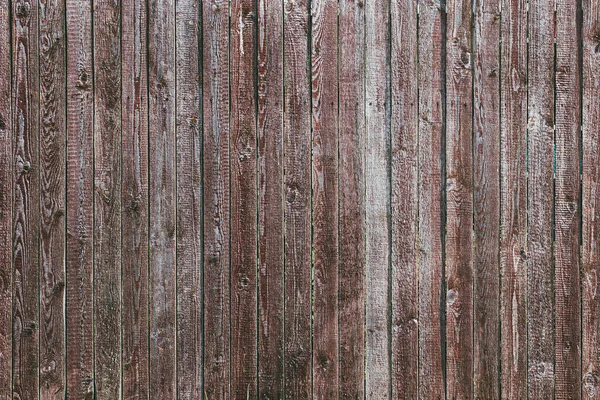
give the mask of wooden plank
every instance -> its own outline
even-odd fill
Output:
[[[274,399],[283,398],[284,384],[283,322],[284,318],[284,231],[283,150],[283,3],[260,0],[258,4],[258,63],[257,67],[258,91],[258,112],[257,117],[259,189],[258,197],[259,249],[259,317],[258,342],[258,391],[260,399]]]
[[[67,372],[67,391],[69,398],[92,399],[94,395],[93,332],[93,150],[93,101],[92,36],[92,1],[67,0],[66,4],[67,16],[67,168],[66,274],[67,278],[66,291]]]
[[[340,399],[355,399],[364,397],[365,289],[365,199],[364,160],[365,118],[365,75],[364,52],[365,48],[364,25],[364,3],[342,0],[339,3],[339,66],[339,181],[338,185],[339,195],[339,296],[338,300],[339,314],[339,395]]]
[[[12,398],[12,389],[11,385],[12,373],[12,252],[12,208],[13,204],[12,161],[12,138],[11,87],[12,83],[11,68],[11,25],[9,0],[2,0],[0,4],[0,76],[4,78],[0,80],[0,399],[7,400]]]
[[[202,283],[202,145],[200,112],[201,88],[199,64],[200,24],[200,3],[196,1],[182,0],[176,2],[176,60],[177,78],[176,82],[177,176],[177,381],[178,399],[197,399],[203,397],[202,379],[203,381],[202,312],[203,289]]]
[[[284,355],[285,365],[285,398],[310,398],[312,394],[311,349],[311,192],[310,108],[310,72],[308,32],[310,28],[309,21],[309,0],[284,0],[284,111],[284,126],[285,222],[285,309],[284,313],[285,345]]]
[[[390,173],[389,165],[390,147],[390,131],[388,85],[388,76],[389,36],[388,32],[389,2],[385,0],[379,0],[365,3],[366,31],[366,72],[365,76],[366,128],[365,176],[366,188],[366,291],[366,396],[381,399],[389,398],[391,392],[390,367],[390,334],[389,330],[390,298]]]
[[[65,351],[64,312],[65,300],[64,295],[65,281],[64,260],[65,242],[65,191],[66,99],[65,39],[64,35],[65,13],[64,2],[51,0],[40,2],[39,16],[40,52],[39,60],[40,104],[40,234],[39,242],[40,262],[40,399],[62,399],[65,395]]]
[[[419,305],[418,288],[418,149],[417,38],[417,1],[405,1],[391,0],[391,99],[392,117],[391,121],[392,205],[392,338],[392,397],[398,399],[411,399],[418,398],[418,309]]]
[[[312,182],[313,264],[313,398],[337,398],[339,369],[338,356],[338,192],[338,97],[337,63],[338,29],[337,23],[338,13],[337,3],[325,0],[316,0],[311,2],[311,34],[312,124]]]
[[[501,54],[501,123],[501,212],[500,264],[501,272],[501,296],[500,303],[501,339],[501,364],[500,381],[503,399],[527,398],[527,349],[526,298],[527,294],[526,245],[527,223],[526,210],[527,188],[526,178],[527,132],[527,4],[526,0],[503,0],[501,4],[502,9],[501,26],[502,47]]]
[[[444,233],[443,220],[444,213],[443,182],[443,135],[444,119],[443,115],[442,46],[442,11],[438,3],[434,1],[419,2],[419,66],[420,70],[418,78],[419,92],[419,118],[418,122],[419,142],[419,250],[420,254],[419,273],[419,394],[422,398],[435,399],[445,399],[444,342],[442,304],[444,298],[443,289],[443,237]]]
[[[94,348],[95,398],[100,399],[115,399],[119,397],[121,386],[121,314],[121,146],[121,4],[108,0],[94,3],[94,81],[94,248]]]
[[[230,399],[230,305],[229,301],[230,287],[230,250],[229,217],[230,213],[229,126],[229,2],[225,0],[217,0],[208,7],[203,7],[203,67],[204,175],[204,319],[204,369],[205,391],[204,396],[210,399]]]
[[[149,123],[149,234],[150,239],[149,298],[150,339],[149,344],[149,390],[150,398],[176,398],[176,217],[175,120],[175,12],[174,2],[167,0],[151,0],[148,7]]]
[[[122,133],[122,212],[121,216],[122,256],[122,387],[123,397],[127,399],[144,399],[149,397],[148,390],[149,335],[148,326],[148,151],[148,116],[146,22],[146,2],[141,0],[124,0],[122,4]]]
[[[231,2],[230,35],[230,75],[231,161],[231,183],[230,187],[231,205],[230,217],[231,231],[231,286],[230,293],[231,315],[231,396],[235,398],[254,398],[257,394],[257,369],[256,365],[257,349],[257,194],[256,111],[254,71],[256,16],[253,0],[236,0]]]
[[[38,124],[39,120],[38,39],[38,3],[27,0],[13,2],[12,20],[13,100],[13,124],[16,128],[13,138],[14,191],[13,206],[13,318],[12,378],[13,398],[35,399],[39,397],[38,384],[39,349],[38,318],[38,267],[39,258],[38,243],[39,225],[38,221],[39,203],[39,156],[38,152],[39,140]]]
[[[528,130],[528,201],[527,205],[528,231],[527,237],[528,283],[527,313],[528,317],[528,394],[530,398],[552,398],[554,394],[554,368],[553,267],[552,251],[553,203],[554,102],[554,0],[531,0],[529,4],[528,27]]]
[[[583,55],[583,82],[582,110],[583,114],[582,207],[582,241],[581,245],[582,275],[582,378],[582,398],[587,399],[596,399],[600,393],[600,300],[598,296],[600,292],[600,247],[598,232],[600,232],[600,168],[600,133],[596,127],[600,122],[600,88],[597,84],[597,78],[600,74],[600,60],[598,56],[600,49],[600,0],[585,0],[581,2],[583,10],[582,33]]]
[[[473,394],[473,242],[473,188],[472,153],[473,149],[472,58],[472,5],[470,1],[456,0],[449,0],[446,6],[447,17],[446,36],[446,189],[447,210],[445,250],[446,306],[447,382],[447,398],[471,398]]]
[[[499,322],[499,287],[500,181],[500,65],[500,6],[499,1],[476,0],[475,6],[473,42],[474,53],[473,104],[473,202],[474,234],[473,241],[474,251],[473,260],[474,264],[473,351],[473,377],[475,398],[499,398]]]

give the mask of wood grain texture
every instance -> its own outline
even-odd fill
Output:
[[[389,330],[390,300],[390,170],[389,166],[390,140],[388,61],[389,53],[389,2],[384,0],[365,3],[366,66],[365,81],[366,93],[365,97],[366,109],[365,179],[366,187],[365,209],[366,217],[366,368],[366,396],[381,399],[389,398],[391,385],[390,368],[390,334]]]
[[[527,229],[528,291],[527,304],[528,326],[528,394],[530,398],[552,398],[554,394],[554,326],[553,299],[554,295],[552,246],[553,210],[553,163],[554,141],[554,2],[550,0],[532,0],[529,4],[528,29],[529,44],[528,79],[528,174]]]
[[[149,398],[165,399],[176,398],[176,224],[176,175],[175,154],[176,150],[175,109],[175,7],[173,2],[168,0],[152,0],[148,3],[149,127],[149,237],[150,242],[149,275],[149,336]]]
[[[339,4],[339,66],[339,180],[338,184],[339,196],[339,293],[338,301],[339,337],[339,399],[355,399],[364,397],[365,289],[365,178],[364,172],[365,130],[365,64],[364,60],[365,42],[364,32],[365,26],[364,4],[358,1],[342,0]]]
[[[121,9],[122,17],[122,117],[121,121],[122,133],[122,176],[121,181],[122,211],[121,215],[122,255],[122,394],[125,399],[148,399],[149,365],[148,257],[148,108],[146,24],[147,9],[145,0],[123,0]]]
[[[12,144],[13,132],[12,128],[11,67],[11,25],[9,0],[0,1],[0,74],[1,78],[0,83],[0,399],[7,400],[12,399],[12,389],[11,385],[12,375],[12,224],[13,189]]]
[[[191,400],[203,397],[203,380],[202,311],[203,301],[202,268],[202,161],[201,113],[200,40],[200,14],[201,2],[184,0],[176,2],[176,79],[177,181],[177,384],[178,398]]]
[[[65,332],[64,328],[65,284],[65,189],[66,103],[66,71],[64,25],[65,21],[65,13],[64,2],[50,0],[40,2],[39,17],[40,52],[39,56],[40,120],[40,235],[39,239],[40,261],[40,361],[39,369],[40,389],[40,399],[63,399],[65,395]]]
[[[473,330],[473,366],[474,398],[499,399],[500,334],[499,330],[500,280],[499,256],[500,232],[500,58],[500,5],[498,1],[478,0],[475,4],[473,42],[474,54],[473,101],[473,205],[474,231],[473,244],[474,250],[473,261],[474,265]]]
[[[500,315],[501,327],[501,369],[500,373],[501,389],[501,399],[527,398],[527,334],[526,313],[527,285],[526,254],[527,216],[526,212],[527,192],[526,170],[527,142],[527,6],[525,0],[502,0],[501,33],[502,38],[500,75],[501,121],[501,184],[500,259],[501,281]]]
[[[94,355],[95,395],[96,399],[115,399],[119,397],[121,388],[121,216],[121,19],[121,4],[115,0],[102,0],[94,2],[94,41],[94,192],[94,338]]]
[[[259,287],[258,344],[258,396],[261,400],[284,398],[284,330],[284,198],[283,108],[283,3],[264,0],[258,2],[257,82],[258,88],[257,111],[258,162],[259,186],[258,191]]]
[[[392,399],[418,399],[418,310],[419,306],[418,283],[418,125],[417,32],[417,2],[391,0],[391,132],[392,214],[391,222],[392,230],[392,319],[391,323],[392,361]]]
[[[337,398],[337,392],[339,371],[338,320],[338,132],[338,79],[337,48],[338,44],[337,3],[325,0],[311,1],[311,33],[312,147],[312,198],[313,256],[313,398],[332,399]]]
[[[599,296],[600,290],[600,245],[598,241],[600,229],[600,204],[598,200],[600,196],[600,132],[595,128],[600,122],[600,87],[597,80],[600,75],[600,2],[595,0],[586,0],[581,2],[583,10],[582,38],[583,52],[583,78],[582,115],[583,119],[582,186],[582,241],[581,245],[582,291],[582,399],[596,399],[600,393],[600,300]]]
[[[554,268],[555,292],[554,296],[555,322],[555,399],[581,399],[581,342],[580,235],[580,148],[581,126],[581,85],[578,23],[579,13],[578,2],[571,0],[560,0],[556,2],[555,91],[555,110],[556,114],[555,145],[554,249]]]
[[[309,43],[309,0],[284,0],[284,111],[284,119],[285,233],[285,304],[284,315],[285,343],[284,347],[285,377],[285,398],[309,398],[312,392],[311,315],[311,155],[310,112],[311,108]]]
[[[67,392],[69,397],[80,399],[94,399],[94,376],[93,293],[93,216],[94,202],[93,181],[94,177],[93,166],[93,106],[94,102],[92,44],[92,1],[67,0],[66,4],[67,18],[67,174],[66,267],[66,312]]]
[[[204,373],[205,391],[204,396],[210,399],[227,399],[231,398],[230,385],[230,229],[229,223],[230,205],[230,180],[229,63],[229,1],[216,0],[203,6],[203,83],[204,147],[204,297],[205,304],[204,311]]]
[[[444,123],[443,104],[442,55],[442,11],[437,3],[433,1],[419,2],[419,60],[420,72],[418,77],[419,93],[419,118],[418,122],[419,148],[419,250],[420,254],[419,271],[419,396],[431,399],[445,399],[444,342],[442,303],[444,299],[443,286],[443,237],[444,233],[443,160],[444,141],[443,136]]]

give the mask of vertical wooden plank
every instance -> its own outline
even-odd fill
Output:
[[[33,399],[38,398],[38,351],[38,264],[39,260],[38,247],[39,226],[38,222],[39,202],[39,156],[38,152],[39,140],[38,125],[39,113],[38,58],[38,3],[27,0],[20,0],[12,3],[13,7],[12,17],[13,99],[13,123],[15,127],[13,149],[14,209],[13,222],[13,345],[12,351],[13,365],[13,398],[22,398]]]
[[[556,0],[556,8],[555,103],[556,120],[555,139],[555,189],[554,206],[555,230],[554,234],[555,324],[555,370],[556,376],[555,399],[581,399],[581,316],[579,268],[580,232],[580,212],[579,208],[580,184],[581,85],[580,76],[580,60],[578,24],[579,3],[575,0]]]
[[[12,82],[11,67],[11,25],[9,0],[2,0],[0,4],[0,74],[3,78],[0,82],[0,399],[7,400],[12,399],[12,389],[11,385],[12,375],[12,268],[12,208],[13,204],[12,165],[12,138],[11,87]]]
[[[122,392],[124,399],[148,399],[149,336],[148,325],[148,154],[148,110],[146,42],[146,2],[142,0],[124,0],[122,4],[122,169],[122,212],[121,216],[122,254]]]
[[[230,399],[230,276],[229,217],[230,213],[229,132],[229,2],[225,0],[215,0],[203,6],[203,60],[204,172],[204,308],[204,367],[205,397],[212,399]]]
[[[93,82],[92,57],[92,1],[66,0],[67,18],[67,210],[67,241],[66,258],[67,290],[66,321],[67,343],[67,391],[69,398],[92,399],[94,395],[93,330],[93,160]]]
[[[231,100],[230,107],[231,129],[231,184],[230,188],[231,198],[230,222],[231,226],[231,287],[230,292],[231,314],[231,396],[235,398],[255,398],[257,391],[257,371],[256,367],[257,347],[257,195],[256,111],[254,67],[255,47],[256,13],[253,0],[233,0],[231,4],[230,31],[230,76]]]
[[[339,344],[339,398],[344,399],[364,398],[365,288],[365,199],[364,158],[365,122],[365,74],[364,55],[365,45],[364,28],[365,24],[364,3],[352,0],[340,0],[339,5],[339,66],[339,180],[338,184],[339,196]]]
[[[285,348],[284,353],[285,367],[285,398],[309,398],[312,392],[311,365],[311,198],[310,101],[310,72],[308,35],[309,31],[309,0],[284,0],[284,125],[285,221]]]
[[[64,309],[65,303],[64,295],[65,281],[64,260],[65,244],[65,193],[66,97],[65,82],[66,76],[64,24],[65,14],[64,2],[60,1],[40,1],[39,18],[40,52],[39,63],[40,97],[40,236],[39,241],[40,261],[40,399],[63,399],[65,395],[64,359],[65,355]]]
[[[526,207],[527,189],[526,185],[527,125],[527,0],[503,0],[501,4],[502,9],[501,26],[501,107],[501,239],[500,247],[501,279],[501,307],[500,311],[501,329],[501,399],[527,398],[527,337],[526,314],[527,277],[526,264]]]
[[[528,327],[528,394],[530,398],[552,398],[554,394],[554,342],[552,237],[553,217],[553,165],[554,141],[554,0],[530,0],[529,5],[528,28],[529,45],[528,50],[528,199],[527,207],[528,223],[527,247],[528,271],[528,294],[527,305]]]
[[[472,65],[472,5],[470,1],[462,0],[448,0],[447,5],[446,48],[446,177],[447,209],[445,253],[446,257],[446,267],[445,271],[447,288],[446,301],[447,383],[447,394],[449,398],[471,398],[473,394],[473,242],[473,195],[472,146],[473,142]]]
[[[284,230],[283,151],[283,2],[274,2],[267,0],[258,0],[258,63],[257,67],[258,91],[257,133],[258,137],[259,165],[258,219],[259,227],[259,318],[258,341],[258,391],[260,400],[284,398],[284,382],[283,323],[284,317]]]
[[[338,28],[337,21],[338,7],[337,2],[322,0],[312,0],[311,5],[311,38],[312,120],[312,159],[313,269],[314,300],[313,317],[313,397],[321,399],[337,398],[338,382],[338,190],[338,78],[337,60]]]
[[[392,397],[398,399],[411,399],[418,398],[418,262],[418,149],[417,40],[417,1],[405,1],[391,0],[391,100],[392,118],[391,122],[392,202],[392,346]]]
[[[366,306],[366,396],[380,399],[389,398],[391,385],[390,374],[389,295],[390,283],[390,182],[389,169],[390,135],[388,79],[389,36],[388,32],[389,14],[389,0],[378,0],[365,3],[366,31],[366,84],[366,150],[365,154],[366,210],[366,287],[367,291]]]
[[[151,398],[169,399],[176,397],[176,282],[176,223],[175,126],[175,7],[173,2],[168,0],[150,0],[148,10],[149,116],[149,209],[150,265],[149,269],[150,319],[149,393]]]
[[[582,352],[582,394],[584,399],[595,399],[600,393],[600,299],[600,244],[598,239],[600,230],[600,171],[600,132],[597,128],[600,123],[600,86],[598,82],[600,75],[600,0],[583,0],[581,4],[583,9],[582,39],[583,47],[583,102],[582,106],[583,118],[583,150],[582,171],[583,175],[582,190]]]
[[[115,399],[119,397],[121,382],[121,337],[120,333],[121,319],[120,313],[121,307],[121,157],[121,14],[120,2],[113,0],[102,0],[94,3],[94,94],[94,302],[94,355],[95,389],[97,399]]]
[[[177,176],[177,377],[178,399],[197,399],[203,397],[202,381],[203,377],[202,362],[203,358],[202,335],[202,223],[201,211],[202,207],[202,147],[200,105],[201,87],[199,64],[200,26],[200,12],[201,2],[186,0],[177,0],[176,5],[176,60],[177,78],[176,82]]]
[[[499,399],[499,290],[500,178],[500,99],[499,94],[500,76],[500,5],[498,0],[475,0],[474,31],[473,128],[473,171],[474,185],[473,190],[474,246],[474,280],[473,377],[475,398]]]
[[[443,212],[444,208],[443,187],[443,100],[442,59],[442,10],[439,2],[431,0],[419,1],[419,74],[418,78],[419,92],[419,118],[418,122],[419,142],[419,243],[420,262],[419,267],[419,394],[422,398],[435,399],[445,399],[444,347],[444,334],[442,330],[443,272]]]

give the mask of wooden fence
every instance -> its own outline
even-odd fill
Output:
[[[600,397],[600,0],[0,0],[0,399],[388,399],[596,399]]]

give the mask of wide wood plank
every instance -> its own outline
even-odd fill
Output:
[[[202,310],[203,293],[202,276],[202,146],[200,104],[201,99],[200,56],[200,12],[201,2],[185,0],[176,2],[176,62],[177,78],[176,82],[177,176],[177,381],[178,399],[197,399],[203,397],[203,383]]]
[[[491,399],[499,399],[499,389],[499,293],[500,187],[500,52],[499,42],[500,36],[500,5],[498,0],[477,0],[475,4],[473,43],[474,52],[473,103],[473,180],[474,256],[473,357],[474,398]]]
[[[92,35],[92,1],[67,0],[66,4],[67,16],[67,194],[66,272],[67,280],[66,287],[67,381],[67,392],[69,397],[80,399],[93,399],[94,394],[93,333],[93,158],[93,102]]]
[[[529,4],[528,29],[529,44],[528,49],[528,154],[527,211],[528,231],[527,235],[528,285],[527,309],[528,323],[528,394],[530,398],[552,398],[554,394],[554,338],[552,233],[553,223],[553,171],[554,131],[554,0],[531,0]]]
[[[65,395],[65,333],[64,329],[65,283],[64,259],[65,245],[65,173],[66,161],[65,157],[66,135],[66,86],[65,39],[64,35],[65,13],[64,1],[42,1],[39,13],[40,54],[39,60],[40,102],[40,233],[39,241],[40,259],[40,395],[41,399],[62,399]]]
[[[203,63],[204,167],[204,328],[204,363],[205,397],[212,399],[230,399],[230,392],[230,233],[229,224],[230,206],[229,103],[229,1],[218,0],[203,9]]]
[[[285,367],[285,398],[309,398],[312,392],[311,351],[311,172],[310,128],[311,124],[309,43],[308,38],[309,26],[309,0],[284,0],[284,122],[285,224],[285,348],[284,353]]]
[[[364,397],[365,289],[365,189],[364,163],[365,117],[365,65],[364,61],[365,37],[364,4],[353,0],[340,0],[339,5],[339,66],[339,184],[339,296],[338,300],[339,326],[339,397],[343,399],[355,399]]]
[[[418,260],[418,145],[417,42],[417,1],[391,0],[391,118],[392,208],[392,273],[391,277],[392,285],[392,397],[398,399],[413,399],[418,397]]]
[[[146,2],[141,0],[123,0],[122,5],[122,124],[122,210],[121,219],[122,253],[122,396],[127,399],[148,399],[149,340],[148,321],[148,146],[148,100],[147,85]]]
[[[501,330],[501,362],[500,381],[503,399],[527,398],[527,345],[526,300],[527,293],[526,246],[527,223],[526,206],[527,197],[526,166],[527,142],[527,50],[527,17],[526,0],[503,0],[501,4],[502,9],[501,26],[502,47],[501,52],[501,111],[501,184],[501,219],[500,258],[501,280],[500,316]]]
[[[266,0],[259,0],[258,5],[258,53],[257,78],[258,82],[257,117],[259,191],[258,195],[259,285],[258,364],[258,393],[260,399],[272,399],[283,398],[284,388],[284,352],[283,348],[284,292],[284,233],[283,142],[283,3]]]

